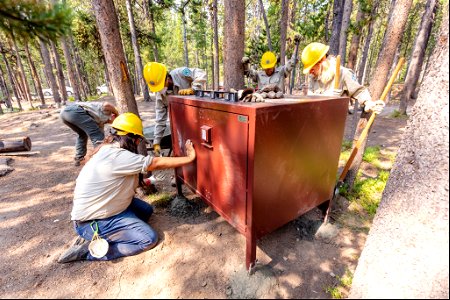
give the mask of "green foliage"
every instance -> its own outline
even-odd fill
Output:
[[[326,293],[330,294],[331,298],[334,299],[342,299],[343,297],[342,293],[341,292],[338,287],[333,286],[331,287],[326,287],[325,290]]]
[[[382,170],[379,173],[377,178],[372,178],[362,179],[360,175],[358,177],[355,182],[352,192],[348,195],[350,201],[357,201],[372,218],[375,214],[382,197],[382,193],[385,188],[387,181],[389,177],[389,171]]]
[[[365,162],[372,163],[380,158],[380,146],[376,146],[372,147],[367,147],[363,156],[363,159]]]
[[[17,36],[25,38],[32,38],[37,36],[44,40],[56,40],[57,38],[66,34],[70,28],[72,17],[72,12],[70,8],[63,3],[59,3],[51,4],[43,1],[33,0],[2,0],[0,3],[0,29],[6,32],[13,32]]]
[[[157,207],[167,207],[172,199],[173,198],[170,193],[164,192],[163,193],[159,193],[153,194],[148,196],[147,199],[150,203]]]
[[[399,110],[394,110],[389,117],[392,118],[402,119],[406,119],[409,117],[405,114],[401,114]]]

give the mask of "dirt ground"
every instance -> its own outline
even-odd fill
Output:
[[[317,209],[289,223],[258,241],[257,254],[258,263],[255,274],[248,276],[245,267],[245,238],[221,217],[186,190],[187,196],[196,202],[198,210],[189,217],[177,217],[170,213],[170,203],[158,204],[149,224],[159,232],[160,242],[154,249],[135,256],[108,262],[78,262],[61,265],[56,262],[61,253],[65,251],[76,236],[70,221],[74,183],[81,168],[73,166],[74,146],[76,135],[59,120],[59,108],[0,115],[0,139],[13,140],[29,135],[33,144],[32,151],[40,151],[38,155],[26,157],[14,156],[10,165],[15,170],[0,179],[0,252],[5,254],[0,257],[0,298],[332,298],[326,289],[335,286],[347,270],[353,272],[365,242],[367,233],[363,225],[342,226],[335,224],[336,233],[328,237],[314,237],[319,223]],[[369,144],[396,151],[407,120],[387,117],[396,108],[394,103],[376,120]],[[138,105],[146,127],[154,122],[154,102],[146,103],[138,98]],[[156,174],[162,181],[157,184],[158,191],[175,194],[175,188],[171,187],[170,181],[173,171],[165,171]]]

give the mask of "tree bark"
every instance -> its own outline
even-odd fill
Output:
[[[109,77],[111,82],[113,93],[118,103],[118,108],[120,113],[128,112],[132,112],[138,115],[138,108],[132,89],[132,85],[126,62],[125,55],[119,29],[119,25],[114,3],[108,0],[92,0],[92,2],[99,31]]]
[[[223,48],[224,82],[224,90],[229,91],[231,87],[237,90],[244,88],[244,73],[243,66],[241,62],[244,54],[245,42],[244,44],[245,34],[245,1],[239,0],[224,0],[224,44]]]
[[[32,75],[34,79],[36,90],[36,91],[40,98],[42,106],[44,106],[46,105],[44,96],[42,91],[42,87],[40,79],[35,67],[34,63],[30,54],[29,47],[27,43],[24,43],[24,46],[28,61],[29,64],[32,72]]]
[[[19,68],[21,81],[22,81],[24,97],[28,100],[31,108],[34,108],[32,101],[32,97],[30,91],[30,90],[26,76],[26,75],[22,62],[17,44],[14,36],[12,34],[12,43],[16,56],[17,64]]]
[[[143,68],[142,63],[139,46],[137,39],[133,13],[131,5],[130,0],[126,0],[126,4],[129,22],[130,26],[131,38],[134,52],[135,60],[135,66],[137,74],[136,80],[140,84],[143,95],[146,102],[150,101],[150,97],[147,85],[143,77]]]
[[[85,67],[83,61],[79,55],[78,50],[78,49],[73,41],[73,36],[69,35],[68,45],[70,51],[73,55],[73,59],[75,60],[75,69],[77,78],[81,88],[78,90],[81,92],[80,96],[81,96],[85,99],[87,99],[88,95],[92,95],[91,89],[89,84],[89,80],[85,70]]]
[[[270,32],[270,28],[266,13],[263,2],[263,0],[259,0],[260,7],[264,22],[266,30],[267,39],[268,47],[271,52],[273,51],[272,41]],[[217,7],[217,1],[217,0],[215,0],[216,4]],[[217,8],[216,9],[216,14],[217,12]]]
[[[448,100],[449,82],[449,56],[448,3],[437,45],[433,53],[432,61],[436,62],[426,74],[415,104],[394,165],[354,275],[349,299],[413,298],[418,299],[448,299],[449,295],[449,175],[449,104]]]
[[[182,12],[181,12],[183,28],[183,38],[184,52],[184,56],[185,66],[188,67],[189,67],[189,54],[188,49],[187,34],[187,30],[186,26],[187,22],[184,9],[183,10]]]
[[[361,27],[361,23],[364,19],[366,15],[362,7],[363,4],[359,0],[359,5],[355,23],[355,30],[353,34],[349,51],[347,66],[350,69],[355,70],[357,59],[358,53],[361,37],[362,28]]]
[[[368,56],[373,33],[373,28],[375,24],[376,20],[376,16],[379,4],[379,0],[375,0],[371,11],[371,18],[369,27],[367,35],[365,39],[363,51],[361,60],[359,65],[357,75],[358,73],[358,81],[362,84],[364,84],[364,80],[363,80],[367,64],[367,60]]]
[[[61,101],[61,99],[56,81],[56,79],[53,72],[53,68],[51,62],[50,54],[48,49],[44,42],[41,40],[39,40],[40,45],[41,53],[45,67],[46,76],[50,84],[50,87],[52,91],[54,102],[58,105],[60,105]]]
[[[332,31],[330,40],[329,44],[330,48],[329,53],[333,55],[337,55],[339,52],[339,46],[341,30],[342,27],[343,9],[344,0],[334,0],[333,10],[333,14]]]
[[[407,106],[415,91],[422,67],[426,50],[433,25],[437,4],[437,0],[428,0],[426,5],[425,12],[422,18],[420,28],[416,38],[412,56],[401,97],[399,110],[401,114],[406,115]]]
[[[392,66],[395,54],[402,37],[404,29],[406,25],[409,10],[413,0],[394,0],[390,10],[392,14],[387,28],[381,50],[376,64],[374,76],[372,77],[369,89],[373,100],[379,99],[385,87],[385,85],[388,80],[388,76]],[[345,182],[351,190],[352,188],[361,164],[367,141],[367,137],[361,144],[361,146],[347,175]],[[371,114],[362,112],[355,134],[354,141],[358,140],[362,132],[366,126]]]
[[[5,53],[6,53],[6,49],[4,49],[3,45],[0,41],[0,51],[2,55],[6,68],[13,92],[15,97],[18,102],[19,106],[19,109],[22,110],[22,108],[20,104],[19,94],[16,87],[12,71],[8,60]]]
[[[92,0],[92,4],[94,9],[96,20],[100,35],[101,42],[111,84],[113,92],[117,102],[117,106],[120,113],[131,112],[139,116],[139,110],[132,89],[132,84],[130,78],[130,74],[126,62],[122,40],[120,35],[119,22],[113,1],[105,0]],[[144,143],[140,143],[139,149],[139,153],[147,156],[147,151]]]
[[[214,56],[213,60],[214,70],[213,74],[214,90],[218,90],[219,89],[220,81],[220,73],[219,52],[219,44],[218,23],[218,0],[213,0],[212,7],[212,15],[213,27],[214,35],[213,33],[214,52],[213,56]]]
[[[284,65],[285,63],[286,50],[287,30],[288,26],[289,8],[289,0],[282,0],[281,16],[280,25],[280,65]]]
[[[343,9],[343,14],[342,21],[340,38],[339,43],[339,54],[341,57],[341,61],[343,65],[345,65],[346,59],[347,39],[348,35],[348,31],[350,23],[350,19],[353,7],[353,0],[343,0],[345,1]]]
[[[13,109],[11,101],[11,97],[10,93],[6,84],[5,76],[4,75],[3,70],[0,65],[0,88],[2,91],[3,95],[5,99],[5,104],[6,108],[11,110],[12,112],[13,110]]]
[[[64,37],[60,39],[63,50],[64,55],[66,62],[69,79],[72,89],[73,89],[75,101],[82,101],[81,96],[80,98],[79,84],[77,80],[74,68],[74,64],[67,40]]]
[[[54,42],[50,42],[50,44],[52,51],[55,65],[56,69],[57,79],[58,85],[61,92],[61,96],[62,104],[65,104],[67,101],[67,93],[64,75],[60,57],[58,50]],[[60,102],[56,102],[59,107],[61,104]]]

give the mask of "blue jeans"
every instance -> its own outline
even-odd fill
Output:
[[[87,145],[88,137],[90,138],[94,146],[101,143],[104,139],[104,133],[94,119],[81,107],[77,105],[70,105],[61,110],[60,117],[65,124],[78,134],[78,137],[76,143],[76,152],[75,159],[78,160],[84,158],[87,152]]]
[[[156,232],[147,222],[153,212],[153,207],[149,204],[137,198],[133,198],[132,202],[128,208],[120,214],[104,219],[99,219],[95,220],[98,225],[98,233],[100,237],[107,240],[109,244],[109,249],[106,255],[101,258],[95,258],[89,253],[87,259],[91,261],[100,260],[104,261],[126,256],[132,256],[152,248],[157,245],[158,237]],[[80,236],[89,241],[92,239],[94,233],[90,225],[92,221],[82,222],[75,221],[74,226],[76,231]]]

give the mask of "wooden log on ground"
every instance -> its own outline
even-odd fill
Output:
[[[0,153],[12,152],[25,151],[30,151],[32,146],[31,140],[29,137],[25,137],[21,139],[23,140],[13,141],[6,141],[0,140]]]

